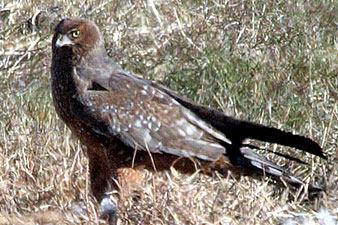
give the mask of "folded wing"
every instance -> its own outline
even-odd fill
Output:
[[[94,121],[100,121],[104,123],[107,129],[96,127],[96,122],[92,124],[94,130],[103,131],[106,136],[114,135],[119,137],[123,142],[131,147],[152,152],[164,152],[180,156],[189,157],[196,157],[205,160],[215,161],[222,155],[226,153],[223,143],[231,144],[224,134],[213,127],[201,119],[192,112],[184,107],[173,98],[164,92],[139,79],[123,73],[116,73],[104,82],[100,79],[98,84],[94,83],[88,86],[102,88],[92,88],[82,92],[79,97],[81,102],[87,106],[87,111]]]

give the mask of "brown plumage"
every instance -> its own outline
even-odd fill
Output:
[[[167,169],[175,162],[175,167],[184,172],[192,172],[197,164],[206,171],[219,170],[223,171],[228,168],[237,168],[252,172],[269,175],[275,178],[282,178],[290,183],[297,185],[303,185],[301,181],[278,166],[252,151],[252,146],[243,144],[244,140],[248,138],[280,144],[300,149],[324,158],[322,151],[318,144],[307,138],[273,128],[245,121],[235,119],[213,109],[196,104],[161,85],[148,80],[136,77],[123,70],[107,56],[102,37],[96,25],[86,19],[72,18],[63,20],[56,26],[52,44],[53,55],[51,72],[52,78],[52,94],[57,113],[72,131],[86,146],[90,164],[90,172],[92,191],[98,201],[101,201],[109,187],[119,188],[111,179],[120,180],[120,186],[138,183],[141,178],[137,168],[144,168],[160,170]],[[313,190],[320,190],[317,186],[309,185]]]

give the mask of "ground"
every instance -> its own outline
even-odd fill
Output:
[[[50,86],[51,39],[54,25],[61,17],[82,16],[97,22],[103,34],[109,55],[125,69],[141,76],[156,80],[202,104],[212,106],[234,116],[291,131],[313,138],[323,147],[327,161],[291,149],[273,145],[265,145],[268,149],[291,153],[309,163],[307,167],[285,161],[272,154],[267,154],[269,158],[285,166],[306,181],[310,180],[327,188],[326,193],[318,199],[308,199],[307,195],[288,186],[278,185],[266,178],[237,177],[230,173],[226,178],[220,173],[210,177],[199,173],[184,175],[174,170],[147,175],[142,189],[131,197],[126,196],[120,205],[119,224],[302,224],[312,222],[316,224],[334,224],[338,214],[338,109],[338,1],[153,1],[72,1],[68,0],[58,1],[10,0],[0,3],[0,159],[0,224],[105,224],[97,215],[98,205],[90,194],[88,174],[88,161],[79,143],[56,115],[51,99]]]

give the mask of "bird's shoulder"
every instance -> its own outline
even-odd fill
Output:
[[[135,76],[121,70],[117,70],[108,77],[101,79],[93,79],[92,87],[83,92],[80,97],[83,104],[87,105],[90,110],[95,117],[101,120],[108,121],[109,126],[117,132],[125,131],[125,134],[131,134],[133,139],[137,139],[140,134],[149,132],[149,140],[155,139],[161,140],[162,144],[166,143],[165,139],[172,140],[172,138],[180,139],[189,138],[192,140],[201,140],[214,142],[216,139],[228,142],[225,136],[217,131],[191,111],[183,106],[171,96],[159,87],[155,82]],[[100,87],[95,89],[94,87]]]
[[[151,81],[130,74],[120,69],[111,69],[108,76],[107,71],[94,75],[96,76],[88,75],[74,75],[77,85],[80,99],[84,101],[83,103],[90,102],[98,107],[101,106],[106,106],[124,108],[130,105],[137,105],[140,107],[145,107],[149,104],[157,105],[158,104],[169,109],[171,107],[180,107],[180,104],[173,98],[163,91],[153,86]]]

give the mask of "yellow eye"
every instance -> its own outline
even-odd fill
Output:
[[[74,30],[72,31],[71,32],[71,37],[74,38],[78,38],[79,34],[80,36],[80,31],[78,30]]]

